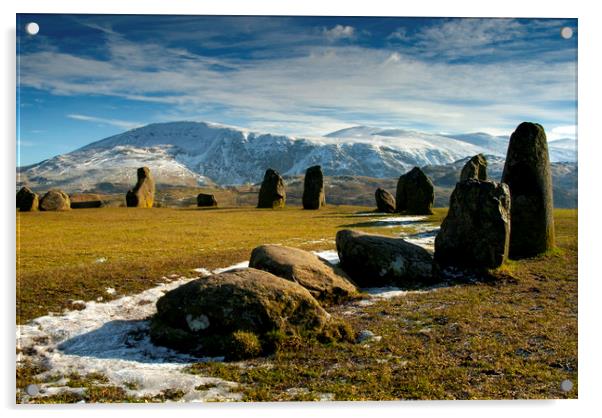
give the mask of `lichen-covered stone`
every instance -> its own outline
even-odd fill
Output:
[[[49,190],[40,200],[39,205],[39,209],[43,211],[63,211],[71,209],[69,196],[61,190]]]
[[[432,278],[432,256],[428,251],[421,247],[410,243],[400,238],[370,234],[351,230],[340,230],[336,236],[336,245],[341,267],[359,287],[374,287],[395,285],[402,286],[410,284],[430,282]]]
[[[155,183],[148,167],[142,167],[137,169],[137,182],[134,188],[126,193],[126,203],[127,207],[149,208],[153,207],[155,192]]]
[[[449,211],[435,240],[435,261],[440,270],[451,267],[481,270],[496,268],[502,265],[508,256],[511,223],[510,212],[511,203],[509,190],[506,184],[489,181],[480,181],[473,178],[463,182],[459,182],[451,195]]]
[[[392,194],[385,190],[386,189],[378,188],[375,192],[375,199],[378,212],[389,213],[395,213],[396,203],[395,199]]]
[[[511,212],[510,257],[515,258],[535,256],[553,248],[555,244],[555,237],[553,211],[553,200],[551,172],[546,135],[543,127],[537,123],[523,122],[516,129],[511,136],[502,177],[502,181],[509,186],[511,197]]]
[[[484,181],[487,180],[487,160],[483,154],[479,154],[472,157],[464,166],[461,172],[460,179],[461,182],[471,179],[482,180]]]
[[[325,203],[325,195],[323,174],[320,165],[316,166],[313,166],[307,169],[304,180],[304,187],[302,199],[303,209],[320,209]]]
[[[252,252],[249,265],[250,267],[270,272],[275,275],[299,284],[308,290],[317,299],[322,302],[339,303],[357,294],[356,286],[350,281],[348,276],[342,270],[319,258],[313,253],[299,249],[277,245],[263,245],[255,248]]]
[[[262,346],[261,353],[265,352],[272,334],[279,333],[289,335],[306,336],[312,334],[319,335],[332,326],[339,326],[331,321],[329,315],[306,289],[296,283],[279,277],[265,271],[250,268],[227,272],[192,281],[166,293],[157,303],[157,313],[151,322],[151,338],[154,343],[182,351],[202,355],[224,355],[231,360],[238,357],[236,339],[245,339],[251,347],[255,345],[253,336],[241,335],[240,331],[254,334]],[[255,352],[260,352],[255,348],[251,349]]]
[[[396,212],[403,212],[409,214],[418,215],[433,214],[432,209],[434,201],[434,186],[432,182],[420,168],[414,167],[411,171],[401,176],[398,181],[396,192]]]
[[[263,181],[260,188],[257,208],[281,208],[285,206],[286,196],[284,181],[277,171],[270,169],[266,170]]]

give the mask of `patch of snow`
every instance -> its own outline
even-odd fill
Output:
[[[248,261],[244,261],[224,268],[220,268],[213,270],[213,274],[219,274],[225,272],[232,271],[232,270],[248,268],[249,267],[249,263]]]
[[[106,293],[110,295],[112,295],[116,293],[116,290],[113,288],[109,287],[108,286],[105,290]]]
[[[339,264],[340,260],[338,254],[336,250],[326,250],[324,251],[312,251],[315,255],[333,265],[335,265]]]
[[[96,263],[103,263],[107,262],[107,258],[105,257],[101,257],[97,259],[93,262]]]
[[[396,287],[377,287],[375,288],[363,288],[362,291],[368,294],[371,298],[380,299],[389,299],[394,297],[403,296],[409,293],[414,292],[419,292],[417,291],[409,291]]]
[[[392,226],[404,225],[408,225],[423,221],[427,219],[427,216],[415,215],[403,215],[399,216],[393,216],[382,218],[375,218],[370,220],[379,223],[389,224]]]
[[[204,277],[212,275],[213,273],[209,270],[205,268],[196,268],[192,270],[193,272],[200,273],[201,277]]]
[[[434,224],[429,224],[425,226],[425,230],[409,235],[401,236],[404,240],[411,243],[422,247],[433,252],[434,252],[434,245],[435,239],[440,229],[439,227],[433,228]],[[430,229],[426,229],[427,227]]]
[[[323,238],[322,239],[306,241],[305,243],[308,244],[328,243],[334,243],[335,241],[331,239]]]
[[[61,315],[49,315],[37,318],[24,325],[17,326],[17,347],[21,350],[17,363],[28,361],[44,363],[50,370],[39,376],[42,380],[56,374],[66,375],[75,372],[84,375],[94,372],[104,374],[112,385],[123,387],[127,395],[138,397],[159,395],[162,391],[170,389],[185,391],[184,401],[239,400],[242,394],[232,391],[238,384],[216,378],[199,376],[186,373],[182,370],[191,363],[202,361],[222,361],[223,358],[198,358],[155,345],[150,340],[148,318],[156,312],[156,301],[166,292],[193,280],[189,278],[181,278],[170,283],[165,283],[135,295],[123,297],[106,303],[87,302],[82,310],[67,311]],[[61,389],[70,390],[63,386],[56,387],[56,383],[41,383],[39,397],[58,393]],[[209,384],[213,386],[210,390],[195,390],[199,386]],[[22,402],[28,402],[28,395],[23,395]]]
[[[372,331],[368,330],[364,330],[360,331],[356,339],[356,343],[360,344],[365,342],[372,341],[380,341],[382,338],[382,336],[378,336],[373,333]]]

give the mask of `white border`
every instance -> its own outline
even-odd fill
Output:
[[[380,416],[399,416],[403,414],[425,417],[446,415],[452,417],[503,417],[519,415],[572,416],[587,415],[596,408],[600,383],[600,283],[601,279],[596,261],[599,257],[597,245],[600,237],[600,186],[601,154],[600,113],[600,56],[601,44],[600,15],[591,1],[552,1],[499,0],[495,3],[471,0],[398,2],[373,0],[363,2],[311,0],[299,0],[294,2],[255,0],[225,0],[212,2],[196,0],[93,0],[78,2],[66,0],[6,0],[0,3],[3,34],[1,62],[3,100],[0,102],[3,132],[2,140],[3,178],[0,195],[8,198],[2,199],[3,247],[1,253],[4,270],[4,342],[2,346],[1,381],[4,397],[3,407],[11,414],[18,411],[26,416],[34,415],[76,417],[84,413],[91,416],[105,416],[108,408],[112,414],[125,415],[135,411],[151,416],[163,417],[167,411],[175,411],[179,414],[233,416],[244,414],[281,418],[283,414],[326,416],[341,413],[348,417],[363,416],[373,410]],[[151,407],[106,406],[86,407],[14,407],[14,288],[15,260],[14,215],[12,202],[15,180],[15,16],[16,12],[25,13],[213,14],[321,15],[372,16],[469,16],[500,17],[579,17],[579,168],[580,174],[579,221],[579,401],[413,402],[409,403],[263,404],[209,405],[155,405]]]

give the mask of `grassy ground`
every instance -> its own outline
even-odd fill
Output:
[[[245,400],[291,400],[316,399],[326,393],[337,399],[440,399],[553,398],[577,396],[577,213],[573,210],[556,210],[557,251],[537,258],[510,262],[499,271],[500,280],[489,284],[463,285],[414,294],[357,308],[352,316],[343,314],[350,306],[331,308],[333,316],[346,319],[357,332],[366,328],[383,337],[381,341],[365,344],[339,343],[328,345],[308,341],[303,348],[285,346],[270,358],[262,358],[242,363],[213,363],[192,365],[189,371],[240,382]],[[337,229],[352,227],[377,232],[366,218],[354,216],[359,207],[330,207],[321,211],[304,211],[297,208],[275,211],[246,208],[202,210],[105,208],[56,213],[18,213],[18,269],[17,320],[21,323],[37,316],[71,307],[69,300],[107,298],[105,287],[114,287],[119,295],[138,292],[155,285],[164,274],[185,273],[196,267],[221,267],[247,259],[253,247],[263,243],[279,243],[307,249],[332,249]],[[92,379],[87,384],[92,401],[126,401],[118,388],[102,392]],[[18,371],[18,384],[31,383],[35,371],[25,368]],[[560,392],[559,383],[570,378],[576,386],[570,393]],[[436,210],[430,221],[440,222],[446,210]],[[377,228],[378,233],[397,233],[399,228]]]
[[[260,359],[242,364],[209,363],[192,365],[190,372],[219,376],[243,383],[245,400],[295,400],[318,399],[325,393],[332,394],[336,400],[441,399],[513,399],[577,397],[577,211],[559,209],[556,213],[557,242],[559,249],[541,257],[511,262],[498,272],[499,280],[490,284],[461,285],[424,293],[415,293],[362,308],[357,315],[348,316],[343,314],[348,305],[330,311],[334,315],[349,320],[356,332],[366,328],[383,337],[381,341],[367,344],[338,344],[327,346],[312,342],[302,349],[282,349],[270,360]],[[559,384],[568,378],[576,385],[570,393],[561,392]]]
[[[367,218],[353,216],[357,211],[370,209],[350,206],[329,206],[319,211],[305,211],[295,207],[275,211],[255,208],[191,209],[157,208],[149,209],[115,208],[83,209],[64,212],[17,212],[17,322],[22,323],[49,312],[59,312],[66,308],[72,308],[70,300],[93,300],[99,297],[107,298],[106,287],[116,288],[117,295],[139,292],[154,286],[164,274],[191,274],[190,269],[200,267],[212,269],[229,265],[248,259],[253,248],[264,243],[277,243],[307,249],[322,249],[333,248],[336,231],[344,227],[356,227]],[[371,224],[360,224],[358,229],[371,230]],[[384,233],[396,233],[400,228],[385,229]]]

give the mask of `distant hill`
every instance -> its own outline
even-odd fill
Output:
[[[398,129],[388,129],[360,126],[341,130],[322,137],[300,138],[278,135],[256,133],[243,129],[202,122],[172,122],[147,125],[90,144],[77,150],[25,167],[18,168],[18,186],[26,184],[37,190],[59,187],[67,191],[123,191],[135,183],[136,168],[146,165],[150,167],[159,186],[205,187],[252,184],[261,180],[266,169],[270,167],[287,176],[302,175],[309,166],[320,164],[326,176],[349,176],[387,179],[394,178],[416,166],[443,167],[450,164],[454,167],[457,161],[481,152],[500,158],[505,155],[508,139],[480,133],[450,136]],[[568,140],[549,142],[551,161],[567,161],[576,166],[576,142]],[[436,182],[453,183],[453,178],[445,179],[439,176]]]

